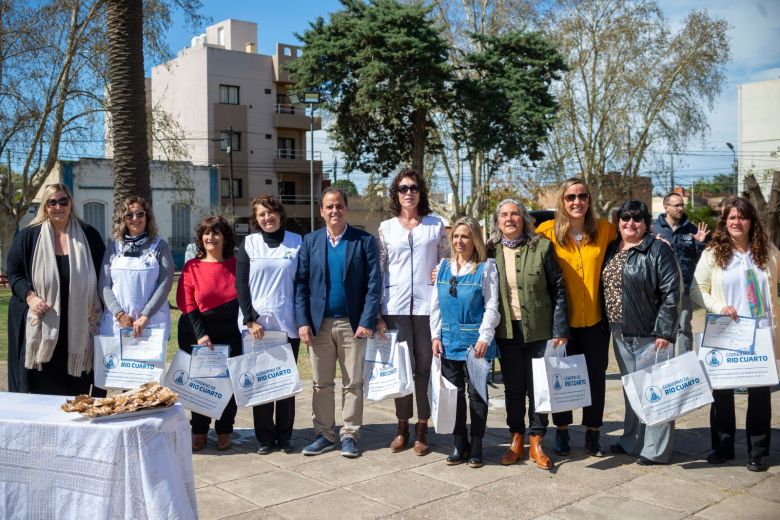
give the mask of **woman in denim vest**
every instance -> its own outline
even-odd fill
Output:
[[[467,375],[466,360],[469,348],[473,348],[477,357],[484,357],[491,363],[498,353],[494,339],[495,329],[500,319],[498,311],[498,277],[494,260],[488,259],[479,224],[472,217],[462,217],[454,223],[450,237],[451,259],[443,259],[437,270],[436,289],[433,293],[430,319],[433,355],[442,358],[442,375],[457,387],[458,393],[453,449],[447,459],[449,466],[467,461],[470,467],[480,467],[484,465],[482,457],[482,440],[485,430],[488,406],[474,386],[469,382],[469,405],[471,420],[471,442],[467,442],[465,383]]]

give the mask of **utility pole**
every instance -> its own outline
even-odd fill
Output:
[[[231,125],[227,130],[223,130],[221,134],[226,134],[227,137],[222,137],[216,139],[212,139],[212,141],[227,142],[225,146],[225,150],[228,155],[229,165],[229,212],[228,210],[229,221],[232,227],[235,228],[235,210],[234,183],[233,160],[233,152],[232,147],[234,131]]]
[[[670,182],[671,186],[670,193],[674,192],[675,188],[674,171],[673,154],[674,153],[670,152]]]
[[[337,176],[338,166],[338,156],[335,156],[334,159],[334,166],[333,170],[334,178],[334,185],[336,181],[337,183],[338,178]]]
[[[726,145],[731,151],[733,155],[733,164],[732,164],[734,180],[734,196],[738,195],[738,165],[736,156],[736,152],[734,147],[731,142],[727,142]]]

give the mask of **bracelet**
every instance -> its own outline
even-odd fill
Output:
[[[120,310],[115,316],[115,317],[118,321],[121,317],[121,316],[125,314],[125,312]]]

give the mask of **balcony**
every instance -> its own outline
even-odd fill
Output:
[[[281,149],[277,149],[275,153],[274,164],[275,171],[278,173],[289,173],[310,174],[310,164],[311,154],[305,150]],[[314,170],[315,176],[322,177],[322,161],[320,152],[314,152]]]
[[[276,128],[282,128],[309,131],[311,126],[311,121],[310,117],[306,115],[303,107],[299,105],[285,104],[274,104],[273,125]],[[315,116],[314,123],[314,130],[321,130],[321,118]]]

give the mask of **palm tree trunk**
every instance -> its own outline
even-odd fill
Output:
[[[110,83],[109,96],[113,144],[114,204],[129,196],[141,196],[150,201],[151,195],[147,133],[147,120],[143,48],[143,0],[108,0],[107,21],[109,40],[108,62]]]

